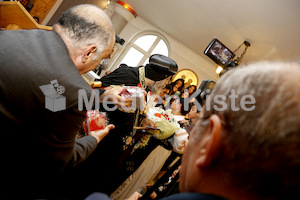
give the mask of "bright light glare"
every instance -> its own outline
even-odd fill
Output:
[[[157,37],[158,36],[152,35],[145,35],[140,37],[133,43],[135,44],[141,48],[145,51],[148,51],[152,45],[155,41]]]
[[[219,74],[223,71],[223,68],[220,66],[218,66],[217,70],[216,68],[216,73]]]

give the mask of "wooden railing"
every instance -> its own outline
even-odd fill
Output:
[[[5,30],[29,29],[37,29],[52,30],[52,27],[38,24],[30,14],[19,1],[11,1],[13,2],[5,1],[1,2],[0,3],[0,28],[5,28]]]

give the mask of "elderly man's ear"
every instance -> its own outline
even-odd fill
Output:
[[[204,167],[209,166],[214,159],[219,153],[220,147],[221,134],[222,126],[221,120],[218,115],[213,115],[208,119],[209,123],[207,128],[201,140],[200,145],[201,145],[198,149],[198,157],[196,161],[196,165],[200,168]]]
[[[97,50],[97,46],[95,45],[88,45],[90,46],[86,46],[83,52],[82,61],[82,63],[86,63],[88,60],[93,58],[94,54]]]

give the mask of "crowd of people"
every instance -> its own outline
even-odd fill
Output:
[[[268,62],[258,63],[228,71],[219,80],[206,100],[207,104],[200,108],[195,97],[187,102],[197,89],[191,82],[180,78],[171,82],[172,76],[179,70],[176,62],[170,58],[159,54],[152,55],[145,66],[133,67],[125,65],[100,78],[103,88],[94,89],[83,79],[81,75],[96,68],[102,60],[111,57],[115,40],[115,34],[111,21],[104,11],[93,5],[86,4],[73,7],[67,10],[53,27],[53,31],[31,30],[0,31],[0,73],[3,78],[0,81],[0,104],[1,160],[0,199],[111,199],[107,196],[115,193],[114,199],[135,199],[143,198],[137,189],[147,183],[149,177],[139,181],[137,186],[134,178],[156,173],[175,157],[182,157],[180,167],[176,168],[176,177],[180,174],[179,185],[179,193],[166,197],[166,200],[184,199],[231,200],[290,199],[300,199],[300,122],[300,84],[299,80],[300,70],[299,63]],[[87,135],[77,139],[78,133],[86,117],[87,110],[79,108],[79,98],[78,91],[84,91],[89,100],[97,94],[96,99],[103,105],[98,109],[107,113],[110,124],[103,129],[94,131]],[[132,98],[122,96],[123,86],[141,87],[147,94],[147,104],[143,111],[139,108],[131,112],[120,109],[111,110],[112,105],[119,108],[130,107],[134,102]],[[49,103],[56,107],[55,102],[64,102],[65,108],[55,112],[49,108]],[[251,110],[239,108],[254,102]],[[46,98],[41,90],[41,86],[48,88],[45,92]],[[156,168],[144,163],[158,163]],[[62,88],[53,82],[64,87],[62,96]],[[126,190],[128,194],[120,195]],[[235,95],[232,100],[232,90]]]

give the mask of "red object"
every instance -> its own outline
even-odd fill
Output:
[[[125,98],[130,98],[131,97],[131,93],[126,89],[124,88],[119,95]]]
[[[87,116],[86,119],[84,126],[85,130],[89,134],[93,131],[104,129],[106,126],[106,119],[104,115],[102,113],[97,110],[90,110],[92,111],[88,111],[86,115]]]
[[[161,118],[161,114],[159,113],[155,113],[155,116]]]

